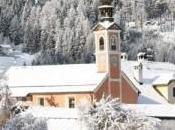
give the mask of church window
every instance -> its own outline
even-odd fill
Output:
[[[75,108],[75,98],[74,97],[70,97],[69,100],[69,108]]]
[[[117,38],[113,37],[111,39],[111,50],[114,51],[117,49],[116,43],[116,39]]]
[[[175,97],[175,86],[173,89],[173,97]]]
[[[101,37],[99,43],[99,48],[100,50],[104,50],[104,41],[103,37]]]
[[[44,98],[39,98],[38,101],[39,101],[39,105],[44,106]]]

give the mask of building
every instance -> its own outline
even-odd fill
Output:
[[[35,105],[52,106],[66,107],[73,108],[77,106],[81,101],[85,101],[92,102],[96,100],[100,100],[103,95],[110,95],[115,98],[120,98],[122,102],[127,103],[136,103],[140,92],[133,84],[127,76],[121,70],[121,63],[120,40],[120,27],[114,22],[113,17],[113,8],[110,0],[101,0],[101,4],[99,8],[100,14],[100,20],[98,24],[93,28],[95,36],[96,52],[96,64],[86,64],[64,65],[40,66],[30,66],[12,67],[6,72],[5,76],[8,77],[8,85],[12,93],[12,96],[16,97],[20,101],[27,101]]]
[[[122,70],[138,90],[141,92],[138,99],[138,103],[141,104],[170,104],[174,103],[175,99],[175,75],[175,65],[171,63],[161,62],[153,62],[138,58],[138,61],[128,61],[126,60],[122,61]]]
[[[145,53],[140,53],[137,55],[138,61],[128,61],[126,52],[125,54],[120,52],[120,28],[113,20],[113,7],[110,5],[112,1],[106,0],[102,0],[99,8],[100,14],[100,22],[93,28],[95,37],[96,57],[96,64],[82,64],[60,65],[38,66],[24,66],[12,67],[4,74],[8,79],[8,85],[12,93],[12,96],[17,98],[20,101],[24,101],[29,104],[47,106],[56,106],[60,107],[73,108],[83,101],[93,102],[100,100],[103,95],[107,96],[110,95],[115,98],[119,98],[123,103],[136,104],[164,104],[175,103],[175,65],[170,63],[156,62],[152,62],[144,59],[146,58]]]

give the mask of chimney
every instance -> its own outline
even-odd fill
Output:
[[[127,53],[121,53],[121,60],[123,61],[127,61],[128,59],[128,57]]]
[[[137,55],[137,59],[139,63],[143,63],[146,59],[146,53],[144,52],[139,52]]]
[[[133,73],[134,78],[139,84],[143,84],[143,64],[139,62],[135,65],[134,64]]]

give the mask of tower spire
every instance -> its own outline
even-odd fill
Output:
[[[100,11],[100,21],[102,22],[106,21],[113,22],[114,21],[113,14],[113,9],[114,9],[112,5],[111,6],[112,0],[100,0],[99,13]]]

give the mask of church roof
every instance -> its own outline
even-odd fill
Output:
[[[12,93],[12,96],[25,96],[29,94],[36,93],[53,93],[76,92],[94,92],[99,86],[107,77],[107,73],[97,73],[97,69],[95,64],[73,64],[69,65],[62,65],[28,66],[24,66],[12,67],[4,74],[8,79],[7,83]],[[138,103],[143,104],[168,104],[167,100],[160,95],[153,87],[153,85],[158,84],[167,83],[171,80],[174,75],[175,69],[175,65],[169,63],[155,62],[149,62],[147,61],[143,62],[143,85],[139,84],[133,77],[133,67],[138,61],[122,61],[122,70],[123,74],[127,76],[132,83],[141,93],[139,96]]]
[[[94,64],[74,64],[76,65],[70,64],[72,65],[58,65],[38,66],[25,66],[11,67],[5,74],[5,75],[8,79],[7,83],[10,88],[11,91],[13,96],[26,96],[27,94],[34,93],[51,93],[56,92],[54,93],[73,92],[93,92],[98,86],[106,77],[106,73],[97,73],[96,65]]]
[[[99,22],[93,29],[94,31],[101,30],[121,30],[121,28],[114,22],[105,21],[103,22]]]

